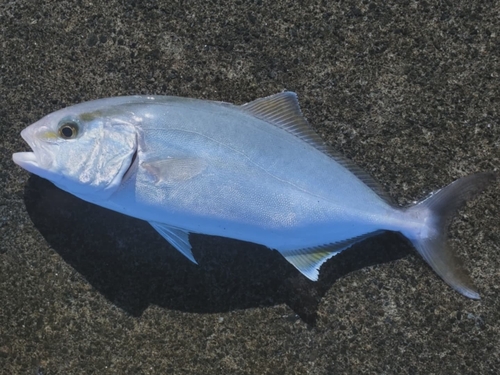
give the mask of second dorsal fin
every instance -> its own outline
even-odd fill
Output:
[[[393,204],[393,201],[380,184],[350,160],[341,155],[323,141],[310,125],[301,112],[296,93],[292,92],[284,92],[255,100],[240,106],[241,110],[250,114],[255,117],[274,125],[301,139],[332,158],[338,163],[347,169],[378,194],[378,195],[389,203]]]
[[[241,109],[260,119],[264,120],[290,132],[298,136],[305,130],[313,131],[310,125],[304,117],[301,111],[296,94],[292,92],[283,92],[277,94],[255,100],[241,106]]]

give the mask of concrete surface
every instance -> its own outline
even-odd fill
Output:
[[[466,174],[500,168],[500,6],[498,1],[187,1],[13,1],[1,0],[0,11],[0,374],[497,374],[500,367],[500,188],[498,183],[460,212],[450,231],[451,242],[469,269],[482,297],[480,301],[467,300],[444,284],[403,239],[391,233],[365,242],[325,264],[319,283],[308,282],[276,253],[256,245],[219,238],[194,235],[193,244],[200,266],[191,265],[146,224],[82,202],[12,164],[11,153],[28,149],[18,132],[45,114],[80,101],[126,94],[168,94],[242,103],[287,89],[298,93],[304,113],[323,138],[378,179],[401,206],[407,204]]]

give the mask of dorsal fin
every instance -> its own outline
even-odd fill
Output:
[[[393,200],[386,192],[383,187],[368,174],[352,162],[341,155],[323,141],[321,137],[317,134],[302,114],[296,93],[292,92],[284,92],[255,100],[240,106],[241,109],[257,118],[272,124],[282,129],[308,143],[320,151],[334,159],[338,163],[347,169],[378,194],[378,195],[389,203],[393,204]]]
[[[304,117],[301,111],[296,94],[292,92],[283,92],[277,94],[262,98],[257,99],[241,106],[244,111],[249,113],[258,118],[275,125],[290,132],[291,133],[300,137],[300,132],[307,130],[312,130],[312,128]]]

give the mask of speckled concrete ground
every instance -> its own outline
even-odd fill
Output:
[[[462,176],[479,171],[498,170],[500,158],[500,2],[442,1],[160,1],[1,1],[0,8],[0,374],[17,374],[497,374],[500,367],[500,270],[499,189],[498,183],[461,212],[451,230],[451,240],[481,291],[482,301],[469,301],[446,286],[401,238],[390,234],[363,243],[324,265],[319,283],[310,283],[277,254],[258,246],[226,239],[194,236],[194,252],[201,266],[191,265],[144,223],[87,204],[24,172],[11,162],[11,153],[28,149],[18,134],[21,129],[49,112],[87,99],[128,94],[170,94],[242,103],[286,89],[298,92],[304,113],[322,137],[377,178],[400,204],[406,204]]]

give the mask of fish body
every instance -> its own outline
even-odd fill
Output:
[[[459,180],[411,208],[396,208],[368,175],[325,145],[303,117],[295,93],[285,92],[239,106],[220,102],[163,96],[139,96],[107,98],[79,104],[50,114],[24,130],[21,134],[34,152],[13,154],[14,161],[27,170],[50,180],[57,186],[89,202],[147,221],[178,250],[195,263],[189,240],[189,232],[227,237],[258,243],[277,250],[309,279],[316,280],[320,266],[328,259],[359,241],[384,231],[398,231],[411,240],[417,250],[440,276],[460,293],[472,298],[480,297],[467,277],[461,270],[446,242],[446,228],[450,218],[464,201],[481,190],[495,178],[491,173],[472,175]]]

